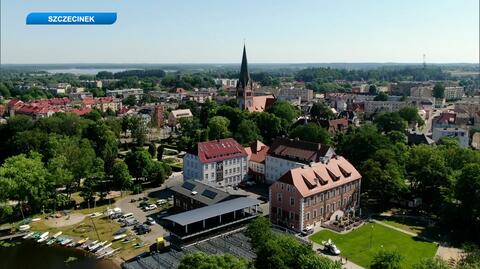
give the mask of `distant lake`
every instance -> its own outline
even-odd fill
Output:
[[[95,75],[99,72],[102,71],[106,71],[114,73],[129,70],[137,70],[142,68],[103,68],[105,69],[99,68],[69,68],[67,69],[52,69],[44,70],[50,73],[69,73],[79,75]]]
[[[109,260],[96,261],[96,258],[90,255],[86,252],[78,249],[63,247],[52,247],[44,245],[41,245],[33,241],[24,241],[14,246],[8,247],[0,247],[0,269],[87,269],[116,269],[119,267]],[[67,262],[69,259],[73,261]]]

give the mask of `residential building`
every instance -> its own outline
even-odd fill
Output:
[[[105,112],[108,110],[115,112],[121,109],[122,107],[121,101],[111,96],[107,96],[109,97],[100,97],[92,98],[88,97],[84,98],[81,102],[82,106],[90,108],[94,108],[99,110],[103,112]]]
[[[103,84],[101,80],[81,80],[80,82],[82,86],[89,88],[102,88],[103,86]]]
[[[417,87],[412,87],[410,90],[410,96],[414,97],[418,97],[429,98],[433,97],[433,86],[415,86]]]
[[[462,86],[446,86],[445,89],[445,100],[449,101],[462,99],[461,98],[464,96],[464,87]]]
[[[475,112],[474,119],[474,128],[479,129],[480,129],[480,112],[479,110],[476,114]]]
[[[304,88],[283,88],[278,91],[278,99],[283,100],[287,100],[298,99],[302,102],[308,102],[312,101],[313,97],[313,90],[308,89]]]
[[[413,131],[414,130],[409,130],[407,136],[407,141],[409,145],[414,145],[425,144],[430,145],[435,143],[435,141],[426,135],[426,134]]]
[[[178,110],[172,110],[170,114],[169,113],[168,124],[171,126],[175,126],[178,124],[178,120],[182,118],[189,118],[193,117],[193,115],[190,110],[191,109],[180,109]]]
[[[198,208],[215,204],[221,202],[240,197],[243,197],[240,195],[236,195],[230,194],[224,191],[195,180],[186,180],[180,185],[176,185],[170,188],[173,193],[173,207],[174,211],[186,211]]]
[[[259,181],[263,181],[265,178],[265,164],[266,158],[269,148],[268,146],[257,140],[248,147],[244,148],[248,155],[248,161],[249,173],[255,180]]]
[[[236,141],[232,138],[223,139],[197,143],[195,148],[187,153],[183,159],[183,175],[185,180],[194,179],[210,184],[217,184],[223,186],[233,186],[238,185],[241,181],[246,180],[248,163],[247,154],[244,148]]]
[[[361,175],[346,159],[340,156],[335,156],[325,163],[319,163],[291,169],[286,173],[277,181],[270,186],[269,190],[270,212],[270,218],[272,223],[290,228],[294,230],[301,231],[308,227],[313,227],[327,221],[337,219],[347,213],[356,211],[359,207],[360,203]]]
[[[480,98],[470,97],[468,98],[462,99],[462,100],[455,103],[455,109],[462,109],[466,111],[469,116],[470,117],[474,117],[475,114],[480,111]]]
[[[137,88],[129,88],[131,89],[127,89],[107,90],[106,92],[106,96],[110,96],[120,98],[125,98],[133,95],[138,100],[140,100],[143,95],[144,92],[143,89]]]
[[[265,163],[265,176],[266,182],[271,183],[275,182],[277,180],[292,168],[300,167],[311,164],[311,163],[324,162],[328,161],[335,153],[332,147],[318,143],[309,142],[296,139],[282,138],[276,138],[273,142],[268,151]]]
[[[218,85],[219,85],[225,88],[235,88],[238,82],[238,79],[219,78],[218,78],[216,79],[214,79],[215,84]]]
[[[432,137],[435,142],[438,142],[441,138],[448,137],[456,139],[461,147],[468,148],[469,146],[469,135],[468,130],[461,128],[433,128],[433,132]]]
[[[250,112],[262,112],[264,111],[275,102],[275,98],[273,95],[269,95],[255,96],[254,91],[255,88],[254,83],[250,76],[248,69],[246,50],[244,45],[241,67],[240,72],[240,76],[236,88],[236,99],[239,106],[241,110],[247,110]]]
[[[161,128],[163,126],[164,122],[164,107],[161,105],[155,105],[154,108],[153,115],[152,119],[154,124],[157,128]]]

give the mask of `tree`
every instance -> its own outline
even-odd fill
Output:
[[[147,179],[152,182],[155,182],[155,184],[159,185],[163,184],[167,176],[162,163],[157,161],[151,161],[147,168]]]
[[[298,138],[298,139],[312,142],[326,144],[330,144],[331,140],[330,139],[330,135],[327,130],[326,130],[317,124],[313,123],[309,123],[305,125],[300,125],[298,126],[290,132],[289,136],[292,138]]]
[[[274,105],[269,108],[268,108],[267,112],[268,112],[273,114],[282,120],[282,125],[283,125],[285,129],[289,127],[298,116],[299,115],[299,111],[293,106],[289,103],[285,101],[276,101]]]
[[[326,257],[318,255],[314,253],[313,253],[309,255],[301,255],[298,262],[300,266],[299,265],[299,269],[342,269],[342,264],[338,261],[335,262]]]
[[[399,269],[401,268],[401,264],[402,257],[398,252],[394,251],[380,250],[382,251],[380,251],[376,253],[370,266],[371,269]]]
[[[113,166],[112,171],[113,185],[114,183],[115,187],[121,190],[128,190],[133,184],[132,178],[129,172],[128,167],[124,161],[118,160],[117,160]]]
[[[478,232],[480,228],[480,163],[473,163],[472,164],[468,164],[460,170],[460,174],[457,177],[457,182],[455,188],[455,197],[460,201],[461,221],[463,228],[467,230],[465,234],[469,234],[469,238],[480,241],[480,236]]]
[[[145,144],[147,137],[147,132],[148,130],[146,125],[142,118],[139,116],[133,116],[128,120],[130,120],[129,129],[131,130],[133,138],[135,139],[135,144],[136,142],[137,146],[141,147]]]
[[[268,240],[272,237],[271,223],[270,220],[264,217],[259,217],[255,219],[247,226],[246,235],[251,238],[251,242],[252,246],[254,249],[258,249]]]
[[[94,124],[91,124],[87,127],[85,136],[93,143],[94,148],[97,155],[102,158],[105,164],[105,170],[108,174],[113,166],[116,158],[118,154],[118,142],[117,137],[113,131],[103,122],[98,122]]]
[[[28,155],[22,154],[7,158],[0,168],[0,196],[4,196],[10,200],[15,200],[20,202],[20,208],[24,202],[28,203],[31,207],[38,210],[41,206],[45,204],[49,189],[49,174],[42,161],[42,156],[37,153],[33,152]]]
[[[135,106],[137,102],[137,100],[135,96],[134,95],[130,95],[128,96],[122,100],[123,105],[130,106]]]
[[[379,148],[384,148],[391,143],[388,138],[380,134],[375,126],[370,124],[366,124],[358,128],[349,128],[346,134],[339,137],[339,141],[337,147],[337,152],[345,157],[349,160],[355,165],[359,165],[365,160],[370,158]]]
[[[383,113],[379,115],[379,116],[375,118],[374,123],[378,126],[379,130],[380,130],[386,133],[393,131],[403,131],[407,128],[407,124],[405,120],[397,113],[393,112],[394,113]]]
[[[372,95],[376,95],[378,94],[378,90],[376,86],[376,85],[373,84],[369,86],[369,94]]]
[[[254,142],[259,139],[261,139],[260,132],[260,131],[254,121],[245,119],[244,120],[243,119],[239,125],[238,124],[237,130],[234,136],[237,141],[241,144],[246,145],[248,145]]]
[[[153,157],[151,158],[155,158],[156,157],[157,149],[155,145],[155,143],[150,143],[148,147],[148,150],[149,154]]]
[[[445,85],[444,87],[443,83],[436,83],[436,85],[434,86],[432,94],[434,98],[443,99],[445,96]]]
[[[389,163],[384,167],[377,161],[371,159],[367,159],[361,168],[363,179],[362,186],[366,192],[368,192],[369,196],[378,198],[383,202],[388,202],[392,198],[399,199],[407,192],[407,186],[403,174],[400,167],[393,163]]]
[[[148,169],[151,162],[152,162],[150,154],[146,151],[142,149],[138,149],[138,150],[128,152],[125,158],[125,162],[127,165],[130,173],[133,177],[138,178],[146,178],[148,175]]]
[[[218,116],[222,116],[228,118],[230,121],[230,130],[234,133],[241,130],[239,126],[242,121],[246,118],[246,113],[241,110],[237,107],[234,108],[226,105],[225,105],[218,107],[216,115]]]
[[[330,120],[334,118],[336,116],[335,115],[332,110],[329,106],[323,103],[318,103],[318,102],[313,104],[311,109],[310,110],[310,114],[313,119],[320,120]]]
[[[187,254],[182,259],[177,269],[246,269],[251,268],[248,262],[244,259],[238,259],[233,256],[229,254],[217,255],[209,255],[200,251],[195,253]]]
[[[424,122],[423,120],[418,113],[418,109],[415,107],[404,107],[398,111],[399,116],[405,120],[406,121],[407,121],[410,126],[414,126],[417,124],[420,126],[424,124]]]
[[[255,268],[300,268],[300,261],[299,257],[304,256],[314,255],[310,245],[301,243],[291,235],[275,235],[261,246],[257,252],[257,258],[255,261]]]
[[[208,122],[208,135],[209,139],[214,140],[218,139],[227,138],[231,136],[231,133],[228,128],[230,122],[227,118],[220,116],[216,116],[211,118]]]
[[[260,131],[260,135],[268,142],[274,138],[282,134],[284,130],[282,126],[282,122],[280,118],[279,118],[273,114],[265,112],[254,112],[249,115],[252,120],[256,122],[257,126]]]
[[[164,147],[163,145],[159,145],[157,149],[157,160],[160,161],[161,161],[163,157]]]
[[[443,260],[439,257],[435,257],[433,258],[425,258],[420,261],[412,266],[412,269],[448,269],[452,268],[448,265],[448,263]]]
[[[374,101],[387,101],[388,99],[388,95],[386,93],[382,92],[380,92],[374,99]]]

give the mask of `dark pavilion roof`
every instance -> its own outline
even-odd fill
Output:
[[[240,72],[239,80],[237,85],[237,89],[240,88],[241,88],[245,89],[251,82],[250,75],[248,69],[248,63],[247,59],[246,48],[244,44],[243,54]]]

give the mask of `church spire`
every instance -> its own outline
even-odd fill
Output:
[[[238,86],[245,89],[250,81],[250,75],[248,71],[248,64],[247,59],[246,48],[245,44],[244,44],[242,61],[241,66],[239,81]]]

